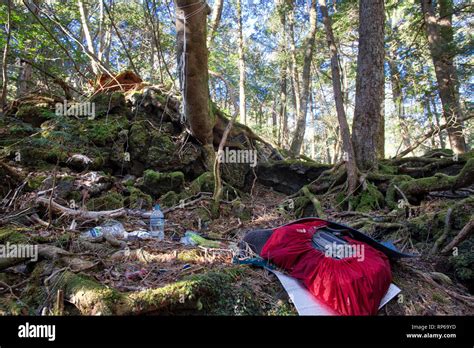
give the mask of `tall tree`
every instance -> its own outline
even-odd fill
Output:
[[[221,20],[223,7],[223,0],[216,0],[214,7],[212,11],[212,16],[211,21],[210,32],[208,36],[208,47],[211,47]]]
[[[380,148],[382,121],[383,123],[382,105],[384,101],[384,59],[385,55],[384,44],[384,27],[385,17],[383,0],[359,0],[359,42],[357,64],[356,91],[353,125],[353,143],[357,165],[359,169],[365,170],[373,168],[377,161],[377,152]]]
[[[453,39],[452,17],[453,9],[452,0],[438,0],[439,12],[439,19],[435,13],[434,4],[432,0],[420,0],[424,17],[425,29],[438,85],[439,94],[442,104],[444,117],[449,125],[447,131],[451,147],[455,153],[463,153],[467,151],[467,147],[463,133],[463,127],[459,120],[462,119],[462,115],[458,92],[458,79],[454,61],[455,51]]]
[[[244,47],[243,28],[242,21],[243,23],[242,12],[242,4],[241,0],[237,0],[237,9],[238,31],[238,50],[239,72],[239,101],[240,119],[240,123],[247,124],[246,106],[245,85],[245,66]]]
[[[280,130],[278,136],[279,137],[278,141],[279,145],[285,148],[288,146],[288,125],[287,102],[287,76],[288,64],[286,55],[287,47],[286,22],[287,8],[285,4],[286,0],[279,0],[277,6],[277,11],[279,16],[281,28],[281,37],[279,45],[280,55],[280,64],[279,68],[280,74],[280,83],[279,87],[280,91],[279,100],[279,110]]]
[[[311,65],[314,51],[317,21],[317,17],[316,0],[312,0],[310,10],[310,27],[305,41],[303,54],[304,58],[302,76],[299,94],[300,101],[299,102],[299,108],[296,119],[296,126],[294,136],[291,144],[290,151],[294,157],[295,156],[299,155],[304,138],[306,126],[306,117],[309,95],[309,87],[311,71]],[[297,80],[297,75],[294,79]]]
[[[2,68],[2,91],[0,99],[0,105],[2,110],[4,110],[6,105],[8,88],[8,73],[7,68],[8,60],[7,62],[10,47],[11,31],[11,0],[8,0],[7,7],[7,24],[6,28],[7,34],[5,46],[3,51]]]
[[[337,48],[332,28],[332,24],[328,12],[326,0],[319,0],[319,5],[325,28],[327,41],[331,57],[331,69],[333,89],[339,126],[342,138],[344,154],[344,158],[348,175],[348,187],[349,193],[353,193],[356,189],[357,183],[357,169],[355,159],[355,155],[352,143],[349,126],[348,124],[344,107],[344,101],[341,83],[341,77],[339,60]]]
[[[89,52],[89,53],[94,54],[95,52],[93,43],[89,28],[88,23],[87,13],[83,3],[83,1],[79,0],[77,2],[80,14],[81,24],[82,28],[86,41],[87,48]],[[100,70],[95,60],[91,58],[91,64],[93,71],[96,76],[100,71]]]
[[[214,154],[213,145],[213,123],[210,116],[209,102],[208,67],[207,30],[207,16],[210,12],[210,9],[206,2],[197,2],[194,0],[175,0],[177,14],[176,19],[178,68],[180,72],[180,82],[183,99],[184,114],[189,125],[191,133],[204,145],[207,152],[207,161],[208,168],[212,168]]]

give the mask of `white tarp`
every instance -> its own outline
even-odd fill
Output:
[[[295,306],[300,316],[301,315],[321,315],[334,316],[338,315],[336,312],[323,303],[322,303],[311,294],[301,282],[276,270],[269,270],[276,275],[287,292],[292,302]],[[402,291],[395,284],[391,284],[387,292],[381,301],[379,308],[381,308]]]

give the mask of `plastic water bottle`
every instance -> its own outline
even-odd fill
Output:
[[[159,205],[155,205],[152,212],[151,211],[150,220],[150,235],[154,238],[158,239],[160,241],[164,239],[164,225],[165,221],[163,212],[161,210]]]
[[[80,237],[84,239],[91,240],[97,240],[102,238],[105,234],[109,234],[115,237],[115,238],[122,239],[126,238],[127,233],[123,226],[120,222],[111,220],[107,222],[100,226],[97,226],[83,233]]]
[[[101,226],[102,232],[104,234],[109,234],[119,239],[125,239],[127,235],[127,233],[122,223],[112,220],[105,223]]]

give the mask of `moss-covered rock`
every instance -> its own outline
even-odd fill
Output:
[[[124,109],[126,103],[124,94],[119,92],[111,92],[109,93],[105,92],[94,95],[91,99],[91,103],[95,103],[95,117],[99,118],[107,115],[114,114]]]
[[[132,209],[143,209],[148,210],[152,208],[153,200],[151,196],[143,192],[139,189],[135,187],[128,187],[129,193],[130,191],[130,195],[128,198],[128,206]]]
[[[168,191],[168,192],[161,196],[160,199],[160,204],[165,207],[170,207],[174,206],[178,204],[182,198],[181,199],[181,194],[177,194],[176,192],[172,191]]]
[[[180,192],[184,187],[184,174],[181,172],[161,173],[153,170],[145,170],[143,178],[143,182],[139,184],[139,188],[143,191],[155,197],[159,197],[166,192],[171,191]]]
[[[17,111],[15,116],[23,121],[32,125],[35,127],[39,127],[43,122],[53,117],[54,117],[54,111],[46,107],[41,106],[37,105],[26,104],[21,106]]]
[[[81,122],[80,130],[81,136],[85,143],[92,143],[98,146],[110,146],[114,140],[118,137],[119,132],[128,128],[129,122],[125,115],[114,115],[114,116],[98,119],[88,119]]]
[[[99,197],[95,198],[88,201],[86,205],[88,209],[92,211],[103,210],[110,210],[122,208],[124,205],[124,197],[116,191],[110,191]]]

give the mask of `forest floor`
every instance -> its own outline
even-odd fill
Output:
[[[329,220],[347,224],[383,241],[392,241],[400,250],[421,256],[392,263],[393,282],[401,288],[401,294],[380,310],[379,315],[470,315],[473,309],[472,238],[459,243],[459,258],[440,253],[444,244],[455,237],[472,218],[474,204],[472,178],[472,152],[454,161],[448,156],[403,159],[403,163],[385,162],[351,203],[356,209],[348,210],[343,188],[345,180],[338,167],[300,161],[274,161],[262,157],[256,174],[249,166],[223,165],[224,197],[216,212],[209,194],[214,187],[200,159],[202,155],[199,145],[191,141],[179,123],[178,102],[156,89],[147,92],[99,94],[94,97],[98,117],[93,120],[54,114],[55,98],[37,96],[16,102],[7,117],[0,121],[0,230],[0,244],[37,246],[39,259],[0,257],[0,312],[4,314],[83,314],[154,314],[297,315],[296,311],[275,275],[264,269],[233,263],[239,244],[246,232],[254,229],[273,228],[301,217],[315,215],[311,199],[300,193],[308,186],[321,205],[320,211]],[[103,238],[93,242],[79,237],[82,233],[111,219],[120,221],[128,232],[148,229],[148,218],[144,215],[157,200],[165,210],[165,240],[121,240],[114,238]],[[202,236],[220,243],[218,247],[186,246],[180,240],[188,230],[199,232]],[[406,205],[397,208],[395,188],[408,194],[400,201]],[[432,247],[444,235],[444,240],[434,252]],[[229,140],[238,141],[239,132]]]

